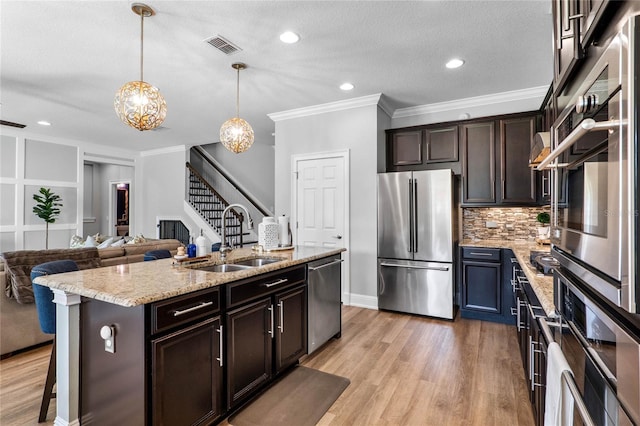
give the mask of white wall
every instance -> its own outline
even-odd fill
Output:
[[[141,234],[149,238],[157,238],[157,218],[181,220],[190,231],[194,238],[198,235],[200,229],[196,223],[189,218],[184,209],[186,169],[185,165],[189,155],[189,147],[183,146],[178,146],[170,148],[154,151],[143,152],[138,166],[135,171],[136,175],[135,181],[140,183],[133,187],[130,197],[134,199],[138,208],[135,214],[135,234]]]
[[[274,207],[274,186],[275,170],[274,163],[275,159],[274,148],[273,144],[254,143],[250,149],[244,153],[236,154],[229,151],[220,143],[215,143],[202,146],[238,183],[267,208],[272,211]]]
[[[321,152],[350,150],[350,160],[350,248],[348,254],[351,263],[350,272],[351,300],[357,304],[377,306],[377,288],[376,261],[377,253],[376,230],[376,180],[379,137],[378,126],[379,112],[376,104],[342,110],[280,120],[276,122],[275,167],[275,215],[291,214],[291,156],[298,154],[308,154]]]

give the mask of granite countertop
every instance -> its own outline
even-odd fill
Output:
[[[483,240],[463,240],[459,245],[463,247],[477,247],[500,248],[505,248],[513,250],[519,264],[530,283],[544,310],[548,316],[553,316],[555,312],[555,307],[553,301],[553,276],[545,276],[532,267],[529,261],[529,255],[531,250],[542,251],[549,251],[551,246],[545,245],[540,245],[534,242],[526,241]]]
[[[283,261],[270,264],[260,267],[225,273],[200,271],[192,268],[222,263],[218,252],[210,254],[210,259],[196,265],[180,265],[173,259],[167,259],[118,265],[38,277],[34,281],[38,284],[86,297],[128,307],[143,305],[238,280],[251,277],[341,253],[346,250],[342,248],[329,249],[321,247],[311,247],[297,246],[292,250],[257,253],[247,248],[233,250],[227,257],[227,262],[231,262],[259,256],[282,257]]]

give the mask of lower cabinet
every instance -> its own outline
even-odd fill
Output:
[[[227,338],[227,408],[230,409],[242,403],[279,373],[296,362],[307,350],[307,337],[306,268],[294,268],[287,272],[266,277],[258,281],[240,282],[227,286],[227,300],[233,306],[226,312]]]
[[[546,315],[530,285],[517,262],[513,262],[512,271],[513,271],[512,294],[517,308],[513,312],[516,319],[516,328],[521,355],[529,396],[537,426],[543,426],[544,422],[547,353],[550,331],[546,333],[542,331],[546,326]]]
[[[220,316],[218,316],[187,328],[151,341],[152,366],[152,389],[151,393],[152,417],[154,424],[175,425],[187,425],[207,423],[219,417],[224,411],[222,403],[222,376],[223,378],[220,338],[222,332]]]
[[[503,263],[502,248],[489,248],[461,247],[461,292],[460,311],[463,318],[477,319],[510,324],[515,323],[511,312],[512,302],[510,294],[510,283],[505,281],[503,274],[505,267]]]

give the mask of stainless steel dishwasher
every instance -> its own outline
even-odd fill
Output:
[[[308,263],[308,354],[312,353],[326,342],[333,337],[340,337],[341,333],[341,265],[342,261],[340,254]]]

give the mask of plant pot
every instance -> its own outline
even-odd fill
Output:
[[[539,226],[541,227],[537,227],[538,238],[543,239],[548,239],[550,236],[550,226]]]

